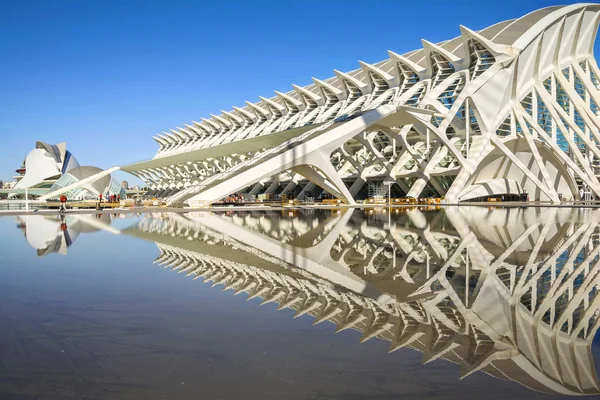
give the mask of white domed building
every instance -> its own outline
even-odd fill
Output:
[[[17,182],[13,189],[48,189],[65,173],[72,169],[80,167],[78,161],[66,148],[66,143],[64,142],[54,145],[39,141],[37,141],[35,147],[26,157],[21,167],[16,171],[19,175],[15,176]]]
[[[17,182],[15,186],[7,193],[9,198],[25,197],[25,189],[30,197],[38,197],[81,181],[103,170],[92,166],[81,166],[77,160],[67,148],[65,142],[54,145],[38,141],[34,149],[29,152],[20,168],[16,170],[18,175],[14,177]],[[101,195],[119,195],[123,200],[126,195],[120,184],[111,175],[107,175],[87,184],[83,183],[76,190],[70,190],[65,193],[69,200],[95,200]]]

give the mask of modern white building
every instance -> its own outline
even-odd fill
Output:
[[[16,180],[12,180],[10,181],[3,181],[1,187],[1,189],[13,189],[17,182]]]
[[[102,169],[89,166],[81,166],[77,160],[67,148],[64,142],[54,145],[38,141],[34,149],[29,152],[20,168],[16,170],[15,185],[1,188],[0,195],[6,195],[10,198],[25,197],[25,190],[29,196],[34,197],[44,196],[52,192],[58,193],[47,198],[58,198],[60,194],[66,193],[68,200],[77,200],[98,199],[99,195],[114,194],[121,195],[121,198],[125,198],[125,192],[117,181],[108,174],[104,174]],[[64,190],[65,187],[76,184],[77,188]]]
[[[292,85],[292,91],[282,92],[177,127],[154,137],[160,149],[151,160],[114,168],[129,172],[147,182],[153,196],[165,198],[167,203],[202,207],[234,193],[257,195],[263,193],[286,194],[301,198],[325,191],[350,204],[374,194],[385,195],[390,187],[393,197],[444,197],[448,203],[502,196],[511,199],[526,191],[530,199],[551,202],[600,196],[600,121],[598,117],[600,97],[600,74],[593,52],[600,12],[600,5],[591,3],[543,8],[517,19],[500,22],[477,32],[461,25],[458,37],[435,44],[423,39],[418,49],[401,55],[390,51],[387,59],[373,64],[360,61],[360,68],[346,72],[335,70],[333,78],[313,80],[309,86]],[[387,186],[380,183],[391,180],[398,184]]]
[[[56,145],[52,145],[44,142],[37,141],[34,149],[29,152],[20,168],[16,170],[17,175],[14,178],[17,184],[11,189],[48,189],[65,173],[80,166],[75,157],[67,150],[65,141]]]

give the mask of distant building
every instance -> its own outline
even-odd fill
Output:
[[[121,187],[126,190],[127,189],[129,188],[129,184],[128,181],[122,181],[121,183]]]
[[[72,169],[80,167],[79,163],[73,155],[68,151],[64,142],[54,145],[37,141],[34,149],[30,151],[21,165],[16,171],[17,175],[13,176],[17,183],[12,189],[48,189],[64,174]]]
[[[2,189],[8,192],[1,193],[9,198],[25,197],[27,189],[29,196],[38,197],[52,194],[52,198],[58,198],[59,194],[53,192],[67,188],[64,192],[70,200],[82,200],[97,199],[99,195],[107,193],[119,195],[124,195],[125,191],[121,187],[118,181],[107,173],[91,182],[86,182],[78,187],[71,186],[94,175],[101,174],[102,170],[98,168],[89,166],[81,166],[76,159],[67,148],[65,142],[54,145],[37,141],[34,149],[30,151],[23,162],[17,170],[12,182],[3,182]]]
[[[5,182],[0,181],[0,188],[3,189],[13,189],[17,182],[15,181],[3,181]]]

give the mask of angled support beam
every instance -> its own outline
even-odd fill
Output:
[[[54,191],[44,195],[39,198],[40,201],[45,201],[51,198],[55,197],[72,190],[79,188],[84,187],[89,184],[93,183],[102,178],[120,169],[121,168],[117,166],[105,170],[89,177],[81,180],[77,182]]]
[[[494,145],[505,155],[512,161],[514,165],[518,168],[553,202],[559,203],[560,201],[556,192],[553,188],[549,188],[532,174],[530,170],[512,153],[502,141],[495,136],[491,136],[491,140]]]

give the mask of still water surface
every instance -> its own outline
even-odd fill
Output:
[[[69,215],[63,219],[42,216],[0,217],[0,399],[409,399],[414,398],[465,399],[477,398],[548,399],[600,393],[594,361],[598,348],[593,339],[599,323],[600,213],[595,210],[548,208],[496,210],[463,207],[445,210],[413,210],[388,213],[382,210],[252,212],[122,215]]]

